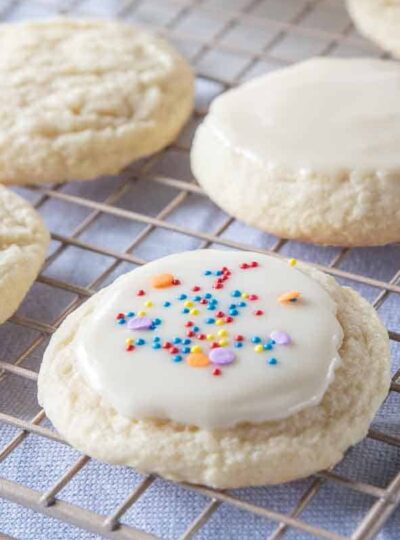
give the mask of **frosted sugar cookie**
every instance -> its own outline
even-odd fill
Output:
[[[0,169],[0,183],[33,184],[52,181],[59,182],[76,179],[89,179],[102,174],[114,174],[134,160],[158,151],[173,141],[191,112],[193,99],[193,76],[190,68],[182,56],[163,40],[134,26],[103,20],[76,20],[60,19],[51,21],[4,24],[0,26]]]
[[[400,67],[397,63],[382,60],[316,58],[273,72],[220,95],[212,104],[210,111],[196,132],[191,155],[192,172],[210,197],[227,212],[251,225],[282,237],[325,244],[348,246],[382,244],[400,240],[400,156],[398,149],[400,138],[400,101],[399,97]]]
[[[158,473],[168,478],[220,487],[230,487],[289,481],[335,464],[346,449],[365,436],[370,422],[387,392],[389,383],[388,336],[371,306],[351,289],[341,287],[330,277],[309,268],[294,268],[278,259],[254,253],[201,250],[172,255],[147,264],[125,275],[98,293],[68,317],[54,335],[45,354],[39,377],[39,399],[51,421],[68,442],[88,454],[106,462],[130,465],[142,471]]]
[[[361,34],[370,39],[386,50],[390,52],[396,57],[400,57],[400,2],[397,0],[347,0],[347,6],[354,23]]]
[[[0,324],[9,318],[16,310],[34,281],[43,263],[49,239],[49,235],[39,215],[29,203],[13,192],[0,185]]]

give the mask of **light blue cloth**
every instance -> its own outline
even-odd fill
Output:
[[[158,478],[153,485],[123,517],[123,522],[143,529],[167,540],[177,539],[208,503],[206,498]],[[48,489],[79,456],[78,451],[31,434],[0,466],[0,476],[42,491]],[[131,469],[111,466],[92,461],[58,494],[61,499],[106,515],[112,512],[142,477]],[[328,481],[301,516],[306,522],[349,536],[375,500]],[[23,540],[94,540],[94,535],[0,499],[0,531]],[[339,474],[384,488],[399,470],[400,452],[395,447],[368,439],[350,451],[336,469]],[[195,537],[201,540],[264,540],[275,528],[276,524],[223,504]],[[111,258],[69,246],[45,271],[44,275],[87,287],[115,261]],[[341,261],[339,268],[385,281],[390,280],[400,267],[400,246],[380,248],[353,249]],[[146,225],[102,214],[78,237],[83,241],[122,252]],[[132,168],[129,189],[115,204],[120,207],[154,216],[178,194],[176,190],[146,180],[134,181],[138,165]],[[213,233],[226,217],[208,199],[191,194],[166,220],[193,230]],[[20,315],[51,323],[75,297],[72,293],[37,283],[19,310]],[[38,411],[35,383],[9,375],[0,382],[0,410],[29,420]],[[281,486],[236,490],[235,494],[246,501],[288,514],[312,480],[308,479]],[[202,247],[202,241],[158,228],[145,237],[133,251],[133,255],[149,260],[177,251]],[[74,229],[91,211],[81,206],[50,199],[41,206],[41,212],[52,231],[64,235],[71,235]],[[38,336],[36,332],[8,323],[0,327],[0,359],[10,362]],[[61,188],[63,192],[102,202],[128,179],[127,173],[123,178],[104,178],[90,183],[72,183]],[[277,239],[235,222],[221,236],[226,239],[260,248],[270,248]],[[282,249],[282,254],[327,265],[340,250],[288,242]],[[170,149],[152,171],[184,180],[190,178],[187,153]],[[399,396],[392,393],[376,418],[374,428],[385,433],[399,435]],[[0,8],[9,20],[46,15],[55,10],[42,3],[19,2],[8,9],[10,2],[2,0]],[[138,8],[144,19],[159,17],[158,24],[166,24],[182,7],[182,3],[145,1]],[[400,321],[399,296],[391,293],[378,311],[388,328],[398,331]],[[78,10],[83,7],[104,14],[113,14],[120,4],[114,0],[78,2]],[[202,79],[198,85],[198,101],[203,107],[221,88],[218,84]],[[399,539],[400,517],[398,512],[387,523],[377,537],[381,540]],[[339,280],[354,287],[370,301],[375,299],[380,290],[353,281]],[[22,365],[38,371],[44,343]],[[121,263],[98,287],[107,284],[120,274],[133,268],[131,263]],[[1,448],[17,433],[15,429],[0,423]],[[257,4],[273,7],[276,17],[283,17],[283,2],[264,1]],[[306,540],[312,536],[292,528],[285,537],[294,540]],[[399,344],[393,344],[394,369],[400,366]],[[37,192],[21,189],[21,193],[34,202],[39,196]],[[294,17],[296,3],[288,0],[287,8]],[[189,127],[180,139],[187,144],[191,137]],[[235,6],[243,7],[247,0],[235,0]],[[127,11],[127,18],[134,19],[134,13]],[[51,252],[59,245],[53,241]],[[207,28],[212,24],[203,21]]]

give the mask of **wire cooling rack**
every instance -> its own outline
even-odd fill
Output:
[[[6,533],[26,538],[106,538],[146,540],[152,538],[258,539],[311,538],[366,540],[377,537],[387,540],[400,537],[392,515],[400,500],[399,441],[400,368],[393,376],[390,394],[364,442],[352,449],[334,470],[321,472],[310,479],[282,486],[225,492],[192,485],[177,485],[152,476],[142,477],[130,469],[101,465],[69,448],[51,426],[36,401],[36,382],[40,359],[49,338],[68,313],[119,274],[160,255],[179,250],[212,246],[254,250],[279,255],[299,256],[362,292],[378,310],[389,329],[394,359],[399,358],[399,340],[400,247],[396,245],[383,248],[343,249],[306,246],[260,233],[237,223],[214,206],[191,178],[188,165],[188,152],[193,132],[215,94],[244,80],[313,55],[381,56],[381,52],[356,34],[341,2],[334,0],[191,0],[19,1],[0,1],[0,18],[7,21],[61,14],[80,16],[110,16],[144,24],[167,36],[189,58],[198,75],[198,97],[195,113],[179,140],[165,151],[127,169],[118,178],[104,178],[91,182],[17,190],[32,201],[50,225],[53,243],[42,273],[17,314],[0,328],[0,497],[0,528]],[[95,510],[81,494],[84,490],[100,500]],[[49,517],[16,510],[14,502]],[[154,501],[161,492],[167,496],[159,506]],[[161,487],[151,498],[150,494],[161,481]],[[192,214],[199,217],[193,226]]]

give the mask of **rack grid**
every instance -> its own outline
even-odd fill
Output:
[[[261,248],[236,239],[226,233],[234,227],[235,220],[218,211],[217,227],[190,228],[171,218],[184,206],[194,200],[203,208],[209,208],[210,203],[200,188],[186,172],[180,175],[171,174],[168,158],[173,152],[174,161],[181,161],[181,169],[186,170],[191,137],[196,125],[206,113],[210,97],[198,99],[193,117],[179,140],[166,150],[127,169],[117,178],[104,184],[115,186],[96,195],[96,182],[75,189],[74,185],[54,185],[21,190],[42,213],[50,205],[56,213],[59,204],[81,217],[70,230],[52,229],[52,249],[37,283],[51,293],[67,292],[69,300],[55,316],[42,316],[42,310],[20,310],[3,328],[0,341],[8,331],[16,335],[29,334],[13,358],[0,358],[0,393],[15,379],[36,384],[38,364],[31,359],[39,355],[51,335],[67,315],[124,267],[144,264],[147,258],[140,255],[142,243],[159,231],[171,238],[175,235],[190,239],[198,247],[218,246],[256,251],[282,257],[293,243],[266,235]],[[384,56],[381,52],[356,34],[339,0],[109,0],[101,2],[90,0],[55,1],[51,0],[33,2],[12,0],[0,2],[0,14],[3,21],[57,13],[75,16],[111,16],[146,25],[169,38],[188,56],[197,73],[199,86],[208,89],[214,95],[252,76],[312,55],[365,55]],[[176,485],[176,489],[194,491],[208,501],[179,537],[187,540],[199,533],[222,504],[265,519],[274,524],[269,540],[277,540],[294,531],[315,538],[334,540],[368,540],[374,538],[400,502],[400,472],[395,473],[383,487],[333,470],[314,475],[289,511],[256,505],[235,493],[186,484]],[[0,478],[0,497],[108,538],[146,540],[157,536],[124,522],[123,517],[148,491],[157,479],[151,475],[142,478],[125,498],[106,516],[63,500],[60,492],[93,460],[80,454],[73,464],[48,488],[40,491],[5,477]],[[369,509],[359,520],[349,535],[343,535],[303,519],[302,515],[324,486],[331,483],[371,498]],[[400,268],[391,273],[390,277],[370,274],[363,265],[359,271],[348,270],[345,263],[357,249],[328,249],[329,261],[310,246],[307,258],[319,268],[354,286],[366,287],[367,295],[378,310],[389,300],[400,306]],[[45,437],[58,445],[67,443],[51,428],[38,404],[19,413],[14,402],[0,407],[0,423],[16,429],[0,450],[0,463],[10,457],[30,436]],[[50,271],[71,247],[83,254],[105,257],[107,263],[100,273],[82,285],[74,279],[59,277]],[[86,233],[102,219],[116,219],[135,229],[128,243],[121,248],[88,239]],[[161,190],[169,195],[153,214],[120,204],[143,179],[153,194]],[[400,448],[400,434],[382,431],[373,427],[367,437],[385,448]],[[400,368],[393,375],[390,396],[400,393]],[[395,353],[400,334],[393,328],[388,329]],[[29,296],[40,305],[39,294],[34,287]]]

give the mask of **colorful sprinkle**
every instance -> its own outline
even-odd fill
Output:
[[[135,344],[139,346],[145,345],[146,343],[145,339],[141,338],[137,338],[139,339],[136,339]]]
[[[208,318],[205,320],[206,324],[213,324],[215,323],[215,319],[213,318]]]
[[[290,258],[288,262],[289,266],[293,267],[297,264],[297,260],[294,258]]]
[[[214,368],[212,372],[213,377],[214,376],[218,376],[221,375],[221,370],[218,368]]]
[[[295,302],[299,299],[301,295],[298,291],[290,291],[280,295],[278,298],[278,302],[282,303]]]
[[[191,352],[194,353],[198,353],[202,352],[202,349],[200,345],[195,345],[191,347]]]
[[[220,365],[224,365],[232,363],[235,359],[235,354],[233,350],[225,347],[219,347],[211,350],[209,356],[210,361],[214,364]]]
[[[187,295],[183,293],[181,294],[176,298],[179,300],[185,300],[187,299]]]
[[[231,292],[231,296],[234,297],[240,297],[241,295],[241,291],[237,290],[235,290]]]
[[[268,364],[271,365],[275,365],[279,362],[278,361],[277,359],[273,357],[273,358],[268,359]]]
[[[146,330],[150,329],[153,323],[152,319],[148,317],[136,317],[129,320],[127,326],[129,330]]]
[[[254,336],[251,338],[251,342],[255,344],[259,343],[261,342],[261,338],[258,336]]]
[[[264,311],[260,309],[258,309],[254,311],[254,315],[259,316],[263,315],[264,313]]]
[[[180,355],[175,355],[172,360],[177,363],[182,361],[182,356]]]
[[[145,291],[142,289],[141,289],[137,291],[136,295],[139,296],[143,296],[145,295]]]
[[[263,345],[259,344],[254,347],[254,351],[258,353],[263,352],[264,348]]]
[[[163,304],[163,307],[169,307],[171,306],[171,302],[167,301],[166,300]]]
[[[286,332],[282,331],[272,331],[269,337],[279,345],[287,345],[291,344],[291,339],[289,335]]]
[[[122,325],[126,323],[126,320],[124,319],[119,319],[118,322],[118,324]]]
[[[204,354],[201,352],[192,352],[186,357],[186,361],[189,366],[194,367],[203,367],[207,366],[210,362],[209,363],[209,358]]]
[[[243,346],[243,342],[235,342],[234,347],[238,348],[242,348]]]
[[[135,348],[136,347],[132,344],[128,344],[126,347],[126,351],[130,352],[134,350]]]

